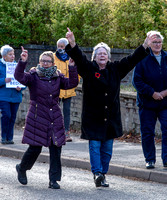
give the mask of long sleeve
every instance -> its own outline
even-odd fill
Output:
[[[76,65],[77,65],[78,74],[82,77],[84,77],[87,73],[89,69],[92,65],[91,62],[92,64],[92,62],[88,60],[86,56],[81,50],[76,43],[76,46],[73,48],[72,49],[70,45],[67,45],[65,49],[68,55],[74,60]]]
[[[70,89],[76,87],[78,84],[78,78],[77,67],[75,66],[69,66],[69,78],[64,77],[66,76],[61,76],[61,89]]]
[[[143,72],[144,74],[143,69],[141,61],[140,63],[138,63],[134,70],[133,74],[132,83],[135,88],[137,91],[138,92],[143,95],[148,95],[146,96],[152,97],[153,93],[154,93],[154,89],[144,81]]]
[[[127,75],[128,71],[129,72],[136,66],[138,62],[139,62],[147,56],[148,56],[149,50],[148,53],[142,45],[138,47],[133,53],[128,56],[123,58],[119,61],[114,62],[114,64],[117,64],[117,68],[119,72],[121,80],[122,79]]]
[[[15,79],[21,83],[22,84],[27,86],[29,83],[31,76],[29,73],[25,72],[24,71],[26,67],[27,63],[28,62],[24,62],[21,60],[20,59],[16,67],[14,75]]]

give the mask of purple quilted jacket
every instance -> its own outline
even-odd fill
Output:
[[[45,146],[47,147],[51,145],[51,141],[59,147],[65,144],[65,134],[63,118],[59,104],[59,97],[60,89],[70,89],[77,86],[78,80],[77,68],[73,66],[69,66],[69,78],[65,78],[63,74],[58,71],[53,75],[51,79],[44,77],[38,75],[35,68],[28,72],[24,72],[26,66],[26,62],[22,62],[20,59],[16,68],[14,76],[19,82],[25,85],[29,88],[30,96],[30,105],[26,119],[26,123],[22,143],[24,143],[36,146]]]

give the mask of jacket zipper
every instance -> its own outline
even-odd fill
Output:
[[[37,110],[38,104],[36,104],[35,108],[36,106],[35,111],[35,118],[37,118]]]
[[[66,78],[68,74],[68,65],[66,61]],[[67,90],[65,90],[65,97],[67,97]],[[69,78],[69,77],[68,76],[68,78]]]

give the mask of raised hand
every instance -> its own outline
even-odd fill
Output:
[[[75,66],[75,64],[74,60],[70,58],[69,61],[69,65],[71,66]]]
[[[156,34],[152,35],[150,33],[146,38],[143,44],[143,46],[146,50],[147,47],[150,47],[150,45],[157,37],[157,35]]]
[[[21,56],[21,58],[23,62],[26,62],[28,58],[28,51],[23,48],[25,47],[21,46],[22,51]]]
[[[76,45],[75,40],[75,38],[73,32],[71,32],[71,30],[67,27],[68,32],[66,33],[66,37],[69,42],[69,43],[72,48]]]

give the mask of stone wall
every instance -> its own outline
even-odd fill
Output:
[[[56,46],[38,45],[24,45],[24,48],[28,50],[29,55],[28,62],[26,70],[27,71],[32,67],[36,66],[39,60],[39,55],[45,51],[46,51],[50,50],[54,52],[56,51]],[[133,52],[133,50],[129,49],[111,49],[111,60],[114,61],[120,60],[121,58],[126,56]],[[89,47],[82,47],[81,49],[83,50],[89,60],[91,59],[91,56],[93,48]],[[126,84],[127,85],[131,84],[132,76],[132,71],[122,80],[122,84]],[[21,52],[21,48],[15,47],[15,53],[16,57],[15,59],[17,62],[20,57]]]
[[[124,132],[130,132],[139,133],[140,131],[140,126],[138,114],[138,109],[136,105],[136,94],[131,92],[127,92],[125,93],[121,93],[120,96],[121,106],[122,120],[123,128]],[[74,128],[79,129],[81,120],[80,118],[81,116],[82,98],[82,94],[81,83],[77,88],[76,90],[77,96],[72,98],[71,107],[71,126]],[[56,46],[32,45],[24,45],[24,48],[28,50],[29,54],[27,69],[25,70],[29,70],[32,67],[37,65],[39,57],[39,56],[42,52],[50,50],[54,52],[56,51]],[[23,91],[23,101],[20,105],[20,107],[17,116],[16,123],[22,125],[24,124],[27,112],[29,105],[29,94],[28,89],[27,89]],[[119,60],[123,57],[133,52],[133,50],[123,49],[111,49],[111,59],[112,61]],[[121,84],[127,85],[131,85],[132,75],[132,71],[122,80]],[[88,60],[89,59],[90,61],[93,48],[82,48],[82,49],[87,56]],[[16,61],[19,59],[21,51],[21,50],[20,46],[19,48],[13,48],[15,49]],[[160,135],[160,129],[159,122],[156,128],[156,133]]]
[[[139,134],[140,132],[140,124],[138,114],[138,108],[136,105],[136,93],[134,92],[121,92],[120,95],[121,109],[122,123],[123,127],[123,131],[126,133],[133,132],[131,133]],[[71,128],[76,129],[80,129],[81,121],[82,98],[82,91],[81,84],[79,84],[76,90],[77,97],[72,97],[71,106]],[[23,91],[23,101],[20,105],[20,107],[17,116],[16,124],[18,124],[24,126],[25,118],[28,110],[29,104],[29,93],[28,89],[27,89]],[[156,134],[160,136],[160,127],[159,122],[156,127]]]
[[[121,91],[120,96],[121,113],[122,121],[123,131],[126,133],[130,133],[130,132],[135,134],[139,134],[140,132],[140,124],[138,112],[138,107],[136,105],[136,92],[122,92]],[[157,122],[155,131],[157,136],[161,134],[160,128],[160,126],[159,122]]]

